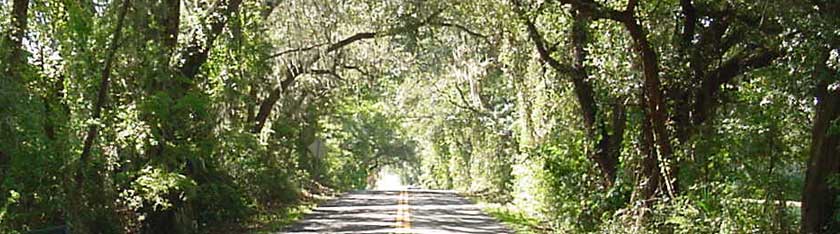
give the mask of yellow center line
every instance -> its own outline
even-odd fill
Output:
[[[409,201],[409,195],[407,191],[404,190],[400,192],[398,203],[398,207],[397,211],[395,228],[400,229],[399,231],[404,233],[409,229],[411,229],[410,208],[408,201]]]
[[[404,227],[406,229],[411,229],[411,217],[409,201],[409,195],[410,195],[406,190],[405,194],[405,198],[404,202],[405,207]]]

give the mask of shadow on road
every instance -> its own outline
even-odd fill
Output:
[[[411,229],[397,228],[396,220],[400,190],[366,190],[349,193],[337,199],[326,202],[307,215],[300,221],[285,229],[282,233],[296,234],[313,233],[453,233],[480,234],[513,233],[496,220],[482,213],[478,206],[452,192],[432,190],[408,190],[410,210]]]

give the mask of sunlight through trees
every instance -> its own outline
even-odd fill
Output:
[[[675,0],[621,1],[585,0],[422,0],[116,0],[108,1],[0,0],[0,233],[26,233],[33,230],[56,228],[74,233],[229,233],[275,231],[297,206],[346,191],[414,185],[428,189],[455,190],[510,211],[543,233],[840,233],[840,79],[840,4],[836,1]]]

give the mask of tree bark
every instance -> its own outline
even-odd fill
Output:
[[[24,51],[22,45],[28,26],[27,21],[28,18],[29,0],[14,0],[12,8],[12,27],[10,32],[8,35],[7,40],[10,45],[9,47],[10,51],[6,60],[7,64],[5,68],[5,73],[9,75],[15,82],[21,82],[22,80],[19,73],[23,63],[25,63],[25,58],[22,56]]]
[[[280,98],[282,94],[282,88],[276,88],[272,90],[269,96],[264,99],[259,106],[259,110],[257,116],[256,114],[254,126],[251,131],[253,133],[258,133],[262,130],[271,111],[276,103]]]
[[[552,57],[551,52],[547,47],[545,40],[540,34],[535,24],[526,17],[518,2],[514,1],[516,9],[525,23],[528,35],[533,42],[540,57],[544,61],[558,73],[570,75],[576,99],[581,109],[581,113],[587,138],[593,145],[593,149],[588,156],[598,165],[604,180],[604,184],[608,187],[612,186],[616,178],[621,143],[625,124],[617,122],[624,120],[623,106],[615,110],[614,116],[619,118],[614,120],[612,125],[615,129],[610,133],[605,122],[606,118],[599,108],[594,93],[594,89],[585,64],[587,57],[585,48],[588,42],[588,24],[590,20],[589,12],[577,5],[573,5],[573,25],[569,32],[571,40],[573,58],[572,65],[564,64]]]
[[[838,71],[834,71],[828,67],[826,63],[829,57],[830,48],[824,48],[812,76],[818,82],[815,95],[817,101],[813,128],[812,129],[810,158],[807,165],[805,185],[803,189],[801,212],[802,227],[801,231],[805,234],[824,233],[835,233],[840,229],[840,225],[834,217],[835,212],[837,212],[837,197],[840,193],[838,189],[832,185],[829,179],[840,171],[840,134],[837,129],[840,124],[840,89],[832,86],[831,82],[836,83]]]
[[[689,47],[692,43],[695,32],[696,25],[697,21],[697,13],[692,1],[693,0],[680,0],[681,10],[682,15],[683,13],[684,19],[681,40],[682,44],[680,49],[685,49]]]
[[[213,46],[216,39],[221,33],[228,20],[232,17],[233,13],[238,11],[243,0],[222,0],[216,8],[211,10],[211,12],[205,20],[210,23],[201,27],[200,32],[194,33],[192,39],[182,53],[182,57],[184,61],[180,68],[181,74],[185,77],[191,80],[195,78],[198,73],[200,68],[206,61]],[[188,82],[186,89],[191,88],[193,82]],[[166,0],[169,1],[177,1],[175,0]]]
[[[264,126],[273,108],[282,96],[284,91],[288,89],[294,83],[298,76],[310,72],[308,65],[316,62],[322,57],[321,52],[311,57],[310,61],[300,61],[299,64],[293,64],[288,67],[284,73],[285,77],[278,87],[274,88],[269,95],[260,104],[259,110],[255,118],[254,125],[250,132],[255,133],[259,133]],[[324,53],[327,54],[335,51],[361,40],[374,38],[379,34],[383,34],[385,33],[369,32],[364,32],[362,33],[358,33],[328,46]]]
[[[638,199],[641,200],[642,207],[648,208],[652,202],[652,198],[656,195],[657,191],[661,191],[661,183],[662,179],[661,168],[658,159],[654,156],[657,154],[654,139],[654,134],[651,125],[651,118],[646,108],[643,108],[644,115],[641,132],[641,148],[642,154],[646,156],[642,159],[641,166],[641,173],[642,175],[638,183],[640,185],[641,195]],[[643,90],[640,106],[644,106],[644,103],[647,103],[647,95],[645,95]],[[643,213],[640,217],[644,217]]]
[[[164,25],[162,42],[168,54],[177,46],[179,32],[180,22],[180,0],[164,0],[164,8],[163,10],[164,14],[159,20],[159,25]]]
[[[626,28],[634,42],[634,48],[640,59],[644,79],[643,88],[645,90],[646,100],[645,106],[652,130],[653,136],[653,141],[656,145],[658,154],[664,160],[670,162],[673,158],[672,147],[670,141],[670,135],[667,129],[667,107],[663,95],[659,73],[658,57],[647,38],[647,34],[634,15],[637,2],[631,0],[628,4],[627,9],[619,14],[614,15],[616,20],[620,21]],[[671,165],[665,165],[664,184],[670,196],[674,196],[678,193],[677,188],[677,182],[674,171]],[[653,154],[647,157],[657,159],[657,155]]]
[[[740,54],[731,59],[726,61],[716,69],[708,73],[707,77],[701,81],[701,84],[694,102],[691,126],[697,126],[702,125],[713,114],[718,101],[718,94],[724,84],[731,83],[734,78],[750,70],[768,66],[777,58],[783,54],[775,50],[760,49],[753,54],[745,56]],[[691,137],[690,133],[685,137]]]
[[[130,0],[124,0],[119,13],[117,22],[112,37],[106,56],[104,66],[101,72],[101,78],[96,100],[93,106],[91,118],[96,121],[101,121],[101,111],[107,102],[107,96],[110,83],[111,72],[115,56],[122,39],[122,30],[127,12],[130,6]],[[77,182],[80,187],[82,185],[85,177],[83,171],[92,149],[93,144],[98,134],[98,123],[90,125],[84,139],[82,152],[80,156],[79,167],[80,173]]]
[[[648,174],[647,178],[654,178],[663,177],[662,186],[657,186],[656,190],[667,191],[670,197],[677,194],[676,168],[672,165],[673,155],[670,134],[667,128],[668,118],[668,113],[659,74],[660,70],[658,62],[658,56],[647,38],[647,33],[635,15],[635,10],[638,4],[638,0],[629,0],[623,12],[611,9],[591,0],[562,0],[562,2],[589,13],[595,18],[612,20],[622,24],[631,36],[634,44],[634,50],[639,57],[642,68],[643,80],[644,108],[648,126],[643,131],[650,131],[650,141],[654,144],[654,148],[646,150],[648,154],[644,160],[646,164],[650,163],[661,164],[660,158],[670,165],[661,165],[662,175]],[[643,170],[644,173],[658,173],[653,171]],[[652,192],[644,194],[649,195],[656,194]],[[652,197],[644,197],[645,201]],[[646,186],[652,186],[649,182]]]
[[[605,118],[599,110],[597,101],[595,100],[594,89],[589,77],[589,73],[586,68],[585,63],[588,54],[585,49],[588,42],[588,34],[589,20],[585,13],[574,8],[572,28],[570,34],[571,41],[573,48],[573,67],[575,72],[571,74],[575,95],[581,109],[588,138],[594,144],[593,151],[589,156],[594,160],[601,170],[606,187],[611,187],[616,178],[620,149],[617,150],[613,147],[620,147],[621,142],[615,142],[622,137],[615,134],[623,134],[624,123],[617,123],[616,127],[621,127],[622,129],[616,129],[613,134],[608,133],[605,123]],[[613,113],[618,115],[623,115],[623,113]]]
[[[25,60],[23,53],[22,41],[27,30],[27,20],[29,5],[29,0],[14,0],[12,3],[12,27],[8,35],[4,38],[7,43],[0,43],[0,46],[8,46],[9,51],[7,57],[2,58],[5,67],[0,67],[7,77],[0,77],[0,84],[12,84],[7,87],[18,88],[22,88],[23,79],[20,73],[21,68],[25,67]],[[10,150],[13,154],[18,143],[13,139],[7,139],[12,142],[11,149],[0,149],[0,178],[5,178],[6,174],[6,168],[13,156],[8,151],[4,152],[6,150]],[[15,130],[14,125],[5,120],[0,121],[0,130]],[[6,192],[0,195],[0,199],[6,200]],[[6,191],[2,183],[0,183],[0,191]],[[13,116],[17,114],[13,113],[0,113],[3,115],[9,114]]]

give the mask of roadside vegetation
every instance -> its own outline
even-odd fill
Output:
[[[507,206],[491,203],[479,203],[482,207],[483,211],[497,219],[508,227],[515,231],[515,233],[522,234],[532,233],[533,234],[538,234],[551,233],[551,231],[544,222],[537,218],[531,216],[515,207]]]
[[[372,187],[385,167],[402,177],[403,183],[478,195],[493,206],[486,211],[523,232],[582,233],[840,233],[840,53],[840,4],[836,1],[678,0],[614,1],[592,0],[345,0],[0,0],[0,233],[22,233],[42,229],[68,229],[75,233],[218,233],[226,230],[273,231],[301,215],[319,197]]]

